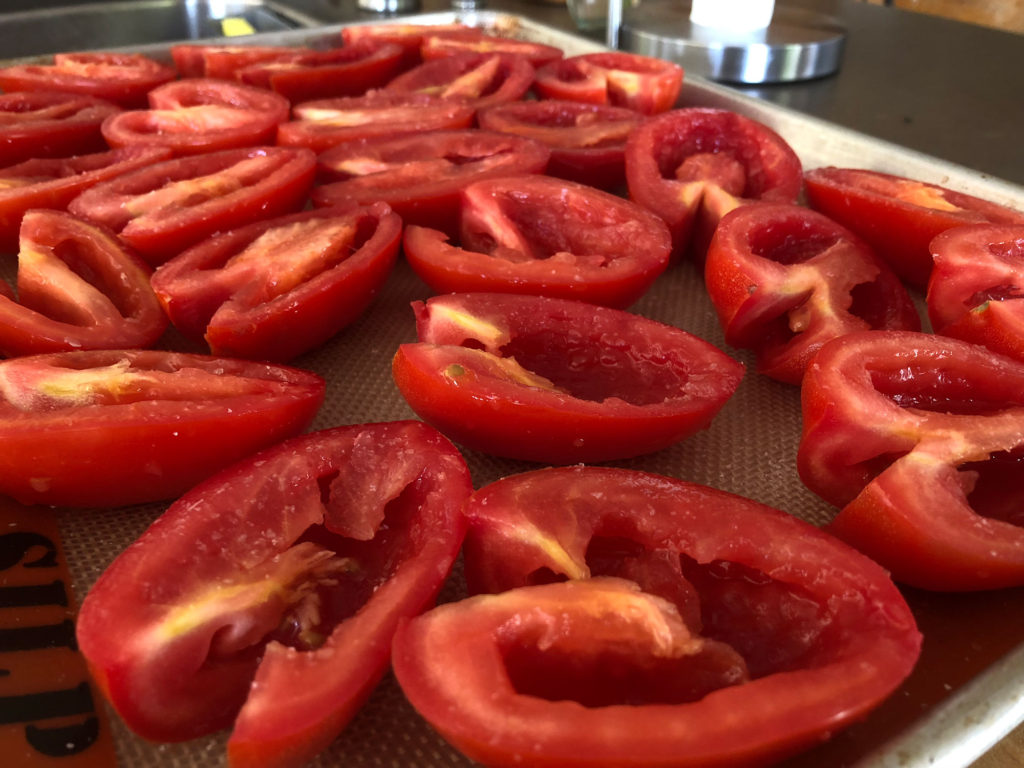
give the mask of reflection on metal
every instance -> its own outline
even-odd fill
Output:
[[[274,0],[127,0],[71,5],[69,0],[69,6],[0,14],[0,37],[4,42],[2,55],[7,59],[59,52],[117,48],[151,43],[216,38],[224,35],[223,22],[227,19],[239,19],[255,32],[273,32],[315,25],[319,22]]]
[[[678,62],[690,73],[723,82],[740,83],[767,83],[803,80],[829,75],[837,71],[841,63],[845,31],[834,19],[800,9],[777,6],[771,23],[766,29],[746,33],[715,30],[692,23],[689,18],[690,5],[674,0],[642,0],[624,9],[620,27],[614,31],[612,11],[620,0],[611,0],[608,40],[615,40],[622,49]]]
[[[419,0],[357,0],[357,6],[360,10],[378,13],[385,13],[389,14],[398,13],[410,13],[419,10],[420,6]]]

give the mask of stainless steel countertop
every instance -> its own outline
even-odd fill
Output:
[[[853,0],[777,0],[777,5],[808,8],[833,16],[848,30],[842,66],[837,74],[801,83],[737,87],[742,92],[1019,184],[1024,184],[1024,36]],[[518,14],[563,30],[576,31],[565,5],[517,0],[488,0],[485,9]],[[352,0],[284,0],[285,4],[330,23],[383,18],[378,14],[360,12]],[[420,13],[451,9],[448,0],[421,0]],[[601,32],[587,36],[603,40]]]

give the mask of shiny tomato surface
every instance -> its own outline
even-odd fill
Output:
[[[929,318],[936,332],[979,344],[1002,354],[1024,361],[1024,224],[1016,226],[977,225],[954,228],[935,238],[930,246],[934,262],[926,298]]]
[[[261,360],[287,361],[321,344],[357,318],[375,298],[395,264],[400,241],[402,222],[384,203],[378,203],[371,207],[309,211],[268,219],[214,236],[163,264],[152,278],[152,287],[175,326],[189,337],[206,340],[213,354]]]
[[[151,268],[126,248],[113,233],[100,226],[58,211],[34,210],[26,214],[21,225],[17,280],[17,301],[0,294],[0,354],[12,356],[87,349],[145,348],[155,344],[167,327],[167,320],[150,284]]]
[[[880,567],[840,541],[791,516],[744,498],[675,479],[630,470],[579,466],[538,470],[504,478],[475,491],[467,509],[470,525],[465,548],[466,575],[471,587],[488,593],[439,607],[403,625],[395,639],[393,664],[398,681],[416,709],[459,749],[486,766],[617,767],[625,765],[685,768],[766,765],[815,744],[880,703],[909,674],[918,656],[921,638],[906,602]]]
[[[896,580],[925,589],[963,591],[1024,585],[1024,523],[1019,502],[1024,485],[1024,364],[973,344],[933,334],[875,330],[847,335],[823,345],[805,374],[802,390],[804,427],[797,458],[800,477],[811,490],[842,509],[829,529],[889,569]]]
[[[315,156],[309,149],[282,147],[257,147],[227,150],[173,159],[127,173],[92,187],[71,202],[68,211],[110,227],[153,266],[158,265],[212,234],[250,222],[253,217],[266,217],[295,211],[305,206],[315,173]]]
[[[577,301],[531,296],[477,293],[437,296],[415,305],[419,343],[402,344],[392,362],[396,385],[415,412],[459,444],[496,455],[549,463],[614,460],[662,449],[708,426],[736,389],[743,374],[743,366],[704,341],[681,330],[626,312]]]
[[[454,238],[435,228],[407,226],[402,242],[408,263],[436,293],[484,291],[536,295],[579,300],[620,308],[628,307],[644,294],[668,266],[671,243],[667,227],[651,213],[628,201],[592,187],[546,176],[506,176],[472,183],[462,191],[458,209],[459,227]]]
[[[464,459],[442,436],[419,421],[344,426],[287,440],[232,466],[184,495],[110,565],[83,601],[77,628],[77,640],[99,683],[121,717],[133,730],[150,739],[174,742],[235,725],[227,745],[230,766],[302,765],[327,746],[355,713],[387,669],[393,632],[400,619],[416,614],[432,604],[459,551],[465,528],[463,508],[472,487]]]
[[[808,204],[856,233],[871,245],[902,279],[920,288],[925,288],[932,268],[932,260],[929,245],[932,239],[948,229],[961,225],[985,223],[1024,226],[1024,211],[1020,211],[936,185],[898,176],[862,169],[826,167],[811,170],[804,175]]]
[[[719,223],[708,249],[704,271],[705,282],[729,345],[755,350],[760,372],[786,383],[799,384],[812,356],[826,341],[849,332],[872,329],[921,330],[920,318],[908,292],[893,271],[858,237],[819,213],[794,205],[760,203],[742,206],[727,214]]]
[[[551,152],[544,145],[531,139],[474,129],[457,131],[434,131],[347,141],[318,155],[318,175],[326,182],[314,188],[311,198],[316,206],[341,206],[364,205],[379,201],[386,202],[400,215],[406,225],[416,224],[454,233],[457,228],[460,192],[470,184],[483,179],[544,172]]]
[[[102,508],[143,503],[176,497],[202,479],[242,457],[307,428],[323,400],[325,385],[319,376],[295,369],[221,358],[161,351],[97,350],[11,358],[0,362],[0,439],[10,453],[0,470],[0,491],[23,503]]]

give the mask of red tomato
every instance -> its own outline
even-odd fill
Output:
[[[311,196],[316,206],[345,205],[366,205],[378,200],[388,203],[402,218],[405,224],[420,224],[453,233],[457,228],[460,192],[470,183],[482,179],[527,173],[543,173],[549,157],[549,151],[540,143],[529,139],[473,129],[458,131],[438,131],[371,138],[346,142],[324,152],[317,158],[320,177],[336,181],[315,188]]]
[[[0,95],[0,168],[35,158],[64,157],[101,151],[107,148],[100,131],[100,125],[107,117],[120,111],[120,107],[108,101],[92,97],[49,91],[17,92]]]
[[[457,442],[494,455],[552,463],[613,460],[660,450],[706,427],[736,389],[743,374],[742,366],[709,344],[681,330],[630,313],[580,302],[539,297],[480,293],[442,296],[415,303],[419,343],[401,345],[393,361],[394,380],[413,410]]]
[[[0,89],[7,91],[58,91],[96,97],[130,108],[144,106],[148,91],[177,77],[177,70],[141,54],[126,53],[77,52],[56,54],[51,65],[21,64],[0,68]]]
[[[897,276],[857,237],[821,214],[793,205],[763,203],[739,207],[721,219],[708,250],[705,266],[705,282],[729,345],[755,350],[760,372],[781,381],[798,385],[814,353],[828,340],[854,331],[873,329],[920,330],[920,319],[912,300]]]
[[[489,54],[497,53],[508,54],[525,58],[536,68],[563,58],[564,53],[560,48],[533,41],[521,40],[484,34],[475,30],[468,34],[457,34],[449,33],[428,35],[424,37],[420,50],[422,58],[426,61],[464,53]]]
[[[372,91],[364,96],[314,100],[296,105],[293,110],[294,121],[279,125],[277,143],[281,145],[307,147],[317,152],[321,152],[341,143],[379,136],[468,128],[473,120],[474,109],[470,105],[457,101],[424,94],[394,93],[383,91]]]
[[[476,30],[461,23],[435,24],[370,23],[343,27],[341,31],[342,38],[347,46],[366,40],[371,40],[398,44],[403,50],[403,60],[402,69],[408,69],[423,62],[420,51],[423,41],[428,36],[436,36],[452,33],[460,35],[471,34],[481,34]]]
[[[802,181],[800,160],[786,141],[766,126],[733,112],[708,108],[682,108],[652,118],[633,131],[627,141],[625,156],[626,174],[630,197],[665,220],[672,232],[676,256],[681,256],[689,249],[696,259],[702,260],[715,228],[725,213],[750,200],[781,203],[796,203]]]
[[[428,61],[394,78],[386,87],[387,92],[428,94],[448,99],[459,99],[472,105],[475,110],[498,104],[518,100],[526,94],[534,78],[534,68],[525,57],[507,54],[464,53]]]
[[[418,421],[338,427],[283,442],[228,469],[184,495],[110,565],[83,601],[77,625],[78,643],[102,688],[128,726],[150,740],[183,740],[235,724],[227,749],[231,766],[302,765],[331,742],[365,700],[388,666],[392,634],[400,618],[417,614],[433,602],[459,550],[466,525],[461,511],[472,488],[464,459],[443,437]]]
[[[671,242],[666,226],[656,217],[633,203],[595,188],[545,176],[511,176],[472,183],[462,191],[459,246],[450,244],[448,235],[436,229],[408,226],[404,234],[404,250],[408,263],[436,293],[485,291],[542,295],[625,308],[642,296],[668,265]]]
[[[305,205],[315,172],[315,155],[307,149],[265,147],[245,149],[235,149],[170,160],[128,173],[94,186],[72,201],[68,211],[110,227],[151,264],[158,265],[216,232],[239,226],[252,220],[294,211]]]
[[[468,756],[488,766],[582,767],[661,766],[716,768],[765,765],[813,745],[876,706],[909,674],[918,657],[921,639],[908,605],[880,567],[834,538],[789,515],[732,494],[670,478],[613,468],[573,467],[540,470],[506,478],[476,491],[468,507],[470,526],[465,548],[467,577],[483,589],[508,590],[441,606],[401,626],[394,640],[393,669],[407,697],[432,725]]]
[[[116,236],[103,228],[58,211],[36,210],[27,213],[22,221],[17,280],[18,301],[0,295],[0,354],[11,356],[84,349],[113,349],[151,346],[160,338],[167,326],[167,319],[149,283],[151,269],[123,246]]]
[[[1020,502],[1024,487],[1024,365],[972,344],[932,334],[878,331],[850,334],[824,345],[805,374],[802,391],[804,430],[798,454],[799,475],[811,490],[842,509],[830,529],[890,570],[898,581],[927,589],[960,591],[1024,585],[1024,522]]]
[[[103,136],[112,147],[143,145],[169,148],[177,155],[190,155],[232,148],[256,146],[274,142],[278,124],[288,119],[291,105],[284,97],[259,88],[212,79],[192,78],[172,82],[151,91],[148,97],[151,109],[123,112],[108,118],[102,125]]]
[[[175,326],[188,336],[206,339],[214,355],[281,361],[287,360],[318,346],[357,318],[379,292],[396,261],[402,226],[400,218],[381,202],[372,207],[347,210],[323,209],[260,221],[216,236],[197,245],[162,265],[152,279],[152,286]]]
[[[1024,213],[935,185],[868,170],[831,168],[818,168],[805,174],[807,200],[810,205],[851,230],[867,241],[901,278],[920,288],[925,288],[933,265],[929,245],[935,236],[955,226],[980,223],[1024,225]]]
[[[477,119],[481,128],[520,135],[540,141],[552,149],[547,174],[609,190],[620,187],[625,183],[624,150],[627,136],[644,118],[636,112],[626,108],[559,100],[519,101],[495,106],[478,112]]]
[[[324,398],[324,382],[316,375],[290,368],[173,352],[132,350],[68,352],[0,360],[0,440],[9,454],[0,468],[0,491],[23,503],[102,508],[142,503],[178,496],[200,480],[243,457],[307,427]]]
[[[684,76],[683,69],[676,64],[665,60],[622,51],[612,51],[585,54],[550,63],[538,69],[533,88],[542,97],[630,108],[647,116],[669,110],[676,104]]]
[[[245,83],[270,89],[293,102],[298,102],[322,98],[362,95],[370,89],[383,86],[401,70],[403,50],[399,45],[367,40],[341,48],[324,51],[305,51],[292,58],[259,63],[242,68],[235,73],[236,78]]]
[[[928,314],[936,332],[980,344],[1002,354],[1024,361],[1024,226],[975,225],[955,228],[944,233],[932,241],[931,248],[935,265],[930,278],[927,295]]]
[[[307,49],[296,46],[277,46],[214,44],[180,44],[171,46],[170,52],[177,68],[183,78],[204,77],[232,81],[238,70],[258,63],[286,59],[304,53]]]
[[[13,252],[17,249],[18,233],[24,212],[34,208],[64,210],[74,198],[90,187],[135,169],[149,166],[170,157],[170,150],[151,148],[128,148],[66,158],[46,158],[29,160],[0,170],[0,249]]]

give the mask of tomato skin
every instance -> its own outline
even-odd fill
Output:
[[[288,119],[291,105],[284,97],[254,87],[205,78],[190,78],[169,83],[152,90],[148,96],[150,109],[126,111],[110,117],[103,123],[102,132],[109,145],[115,148],[138,145],[170,148],[177,156],[197,154],[239,147],[248,147],[274,143],[278,124]]]
[[[289,368],[204,356],[159,351],[115,350],[60,353],[0,360],[0,385],[5,399],[0,403],[0,436],[11,455],[0,472],[0,491],[23,503],[100,508],[142,503],[174,497],[231,462],[307,427],[323,400],[325,385],[317,375]],[[59,389],[46,384],[56,380]]]
[[[415,93],[436,95],[445,98],[463,100],[477,110],[523,98],[529,89],[534,77],[534,68],[525,57],[512,54],[463,53],[426,61],[422,64],[395,77],[384,89],[391,93]]]
[[[149,283],[151,268],[126,249],[114,234],[98,226],[57,211],[37,210],[26,213],[22,225],[17,282],[18,302],[0,295],[0,353],[8,357],[84,349],[113,349],[151,346],[160,338],[167,326],[167,319]]]
[[[802,390],[804,426],[797,458],[800,477],[813,492],[842,509],[829,529],[876,559],[901,582],[931,590],[964,591],[1024,584],[1024,525],[1019,512],[1024,442],[1024,364],[956,339],[929,334],[891,331],[853,333],[824,344],[805,374]]]
[[[399,214],[406,225],[415,224],[456,232],[460,192],[469,184],[482,179],[531,173],[543,173],[551,153],[542,145],[532,140],[472,128],[459,131],[443,131],[376,137],[346,142],[318,155],[319,175],[328,181],[313,189],[312,200],[316,206],[343,206],[366,205],[378,200],[385,202]]]
[[[626,176],[630,197],[665,220],[673,234],[674,252],[678,258],[689,251],[700,262],[717,224],[726,213],[750,200],[781,203],[796,203],[802,181],[800,160],[785,140],[766,126],[733,112],[709,108],[681,108],[653,117],[633,131],[627,141],[625,153]]]
[[[930,320],[936,332],[981,345],[1024,362],[1024,226],[967,225],[949,230],[935,238],[930,245],[934,266],[929,282],[926,300]]]
[[[120,107],[111,102],[93,97],[50,91],[24,91],[0,94],[0,168],[36,158],[65,157],[102,151],[108,149],[99,130],[103,120],[120,111]]]
[[[291,58],[254,64],[236,71],[235,76],[241,82],[270,89],[294,103],[323,98],[362,95],[371,89],[383,86],[401,70],[403,50],[399,45],[384,42],[364,41],[346,47],[322,51],[305,50]]]
[[[428,37],[434,37],[451,33],[461,36],[481,34],[477,29],[461,23],[441,24],[413,24],[391,23],[375,24],[371,23],[343,27],[340,33],[346,46],[367,40],[398,44],[403,50],[402,70],[406,70],[422,63],[421,48],[424,40]]]
[[[533,88],[542,99],[560,99],[629,108],[645,115],[652,115],[667,111],[676,104],[684,76],[683,69],[677,64],[660,59],[622,51],[611,51],[578,55],[550,63],[538,69]]]
[[[125,174],[95,186],[74,199],[69,206],[70,213],[96,221],[113,229],[151,265],[156,266],[216,232],[239,226],[252,220],[296,211],[305,204],[315,175],[315,155],[305,148],[257,147],[227,150],[174,159]]]
[[[356,319],[376,296],[395,264],[401,235],[402,221],[383,202],[368,208],[315,210],[261,221],[216,236],[197,245],[162,265],[152,279],[153,288],[174,325],[187,336],[207,340],[214,355],[284,362],[318,346]],[[245,253],[245,263],[234,264]]]
[[[279,126],[277,144],[284,146],[307,147],[318,153],[345,142],[380,136],[469,128],[473,120],[474,110],[472,106],[458,101],[424,94],[399,93],[377,90],[360,97],[343,97],[315,100],[295,105],[293,112],[294,119]]]
[[[643,295],[668,265],[671,239],[663,222],[639,206],[592,187],[545,176],[510,176],[471,183],[461,193],[459,246],[437,229],[407,225],[402,244],[408,264],[437,293],[466,293],[479,291],[536,295],[585,301],[625,309]]]
[[[705,282],[729,345],[755,350],[759,372],[781,381],[798,385],[813,355],[827,340],[853,331],[873,329],[920,330],[920,319],[911,298],[897,276],[857,236],[818,213],[793,205],[759,203],[738,207],[720,221],[708,249],[705,265]]]
[[[531,296],[475,293],[440,296],[413,304],[420,343],[401,345],[393,361],[394,382],[415,412],[459,444],[495,455],[551,463],[610,460],[648,453],[666,447],[707,426],[735,390],[743,373],[741,365],[707,343],[678,329],[621,311],[574,301]],[[620,341],[614,348],[606,340]]]
[[[0,249],[13,252],[17,249],[18,233],[23,217],[28,210],[38,208],[65,210],[73,199],[92,186],[127,172],[169,159],[171,154],[169,150],[153,148],[130,148],[65,158],[42,158],[25,161],[0,170]]]
[[[500,53],[523,57],[535,68],[563,58],[564,54],[561,48],[536,42],[496,36],[475,32],[470,34],[458,35],[453,33],[426,35],[420,48],[422,58],[427,61],[465,53],[487,54]]]
[[[160,740],[180,740],[235,724],[227,747],[231,766],[301,765],[328,744],[362,703],[387,668],[392,633],[400,617],[416,614],[433,602],[458,553],[465,530],[463,507],[472,487],[466,463],[450,443],[420,421],[342,426],[287,440],[226,469],[185,494],[112,563],[83,601],[77,628],[80,647],[125,723],[145,737]],[[320,621],[301,614],[304,589],[321,597]],[[293,622],[301,631],[293,638],[280,628]]]
[[[469,756],[487,766],[764,766],[810,746],[870,710],[899,685],[917,661],[921,638],[905,601],[880,567],[833,537],[789,515],[735,495],[674,479],[630,470],[581,466],[543,469],[501,479],[474,492],[466,511],[471,523],[464,548],[468,581],[494,593],[440,606],[404,624],[395,636],[393,662],[396,676],[410,701],[431,724]],[[668,591],[694,605],[678,605]]]
[[[229,81],[235,80],[236,71],[263,62],[285,59],[296,55],[303,50],[295,46],[274,46],[219,44],[199,44],[183,43],[170,46],[170,54],[182,78],[192,78],[203,77]]]
[[[869,243],[902,279],[920,288],[926,288],[933,264],[929,244],[937,235],[956,226],[985,223],[1024,226],[1024,213],[935,185],[869,170],[827,167],[808,171],[804,177],[808,204],[853,231]]]
[[[616,189],[625,183],[624,154],[626,136],[644,119],[636,112],[626,108],[561,100],[511,102],[482,110],[477,115],[478,124],[484,129],[506,132],[539,140],[552,149],[547,171],[551,175],[608,190]]]
[[[148,91],[177,77],[177,70],[141,54],[92,52],[56,53],[52,65],[14,65],[0,69],[0,88],[6,92],[23,91],[59,91],[101,98],[127,108],[144,107]]]

